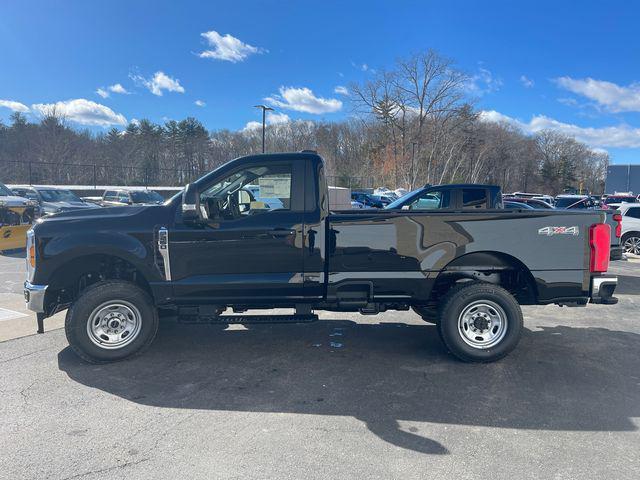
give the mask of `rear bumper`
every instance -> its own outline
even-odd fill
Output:
[[[27,306],[28,309],[37,313],[44,313],[44,303],[46,290],[49,285],[36,285],[26,281],[24,285],[24,295]]]
[[[621,260],[623,257],[623,248],[620,246],[611,246],[610,251],[610,260],[612,261]]]
[[[616,304],[618,300],[613,294],[617,285],[617,276],[599,276],[591,278],[590,299],[591,303],[600,304]]]

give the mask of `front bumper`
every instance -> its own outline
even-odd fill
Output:
[[[24,295],[27,306],[28,309],[37,313],[44,313],[44,307],[45,295],[48,285],[36,285],[26,281],[24,285]]]
[[[590,299],[591,303],[600,304],[616,304],[618,300],[613,294],[617,285],[617,276],[599,276],[591,278],[591,284]]]

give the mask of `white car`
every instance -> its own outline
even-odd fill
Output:
[[[622,228],[621,243],[624,253],[638,255],[640,255],[640,203],[623,203],[618,208],[622,215]]]

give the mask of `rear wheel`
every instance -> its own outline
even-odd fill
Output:
[[[624,252],[629,254],[640,255],[640,232],[631,232],[626,234],[622,237],[621,242]]]
[[[454,287],[444,298],[440,312],[438,327],[441,338],[450,352],[463,361],[474,362],[492,362],[504,357],[516,347],[521,336],[523,321],[520,306],[512,295],[501,287],[486,283],[470,282]]]
[[[149,295],[137,285],[124,281],[105,281],[93,285],[84,290],[68,311],[65,322],[65,330],[70,346],[83,359],[92,363],[100,363],[120,360],[139,353],[149,346],[155,337],[158,327],[158,313]]]

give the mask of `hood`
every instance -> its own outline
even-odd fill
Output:
[[[4,206],[9,207],[17,207],[32,206],[33,202],[29,201],[27,198],[16,196],[0,196],[0,207]]]
[[[125,217],[135,215],[151,207],[143,206],[126,206],[102,207],[89,205],[88,207],[73,208],[49,215],[42,222],[49,222],[61,220],[88,219],[101,219],[121,217]],[[66,203],[68,202],[55,202],[51,204]]]
[[[45,201],[41,203],[44,210],[70,211],[81,209],[91,209],[98,208],[97,205],[81,201],[65,201],[51,202]]]

